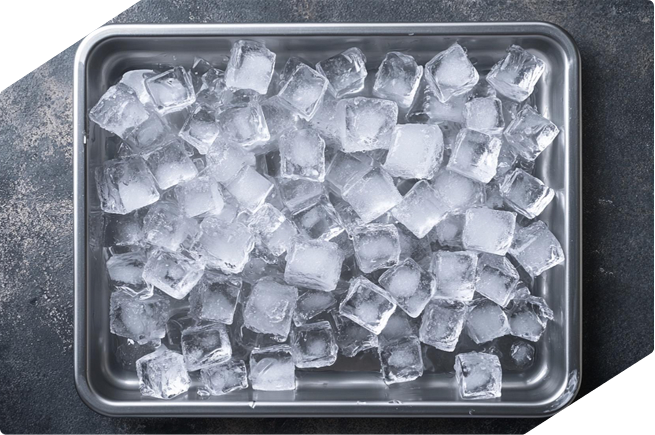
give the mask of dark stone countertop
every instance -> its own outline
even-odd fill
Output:
[[[644,0],[615,1],[487,0],[439,1],[274,0],[144,0],[114,19],[118,23],[341,22],[551,21],[569,31],[580,47],[583,69],[583,90],[584,358],[581,397],[653,351],[653,4]],[[223,432],[271,433],[275,432],[456,433],[523,433],[540,423],[540,419],[192,419],[117,419],[98,415],[83,404],[76,393],[73,378],[73,340],[72,69],[75,47],[71,47],[0,94],[0,430],[6,433]]]

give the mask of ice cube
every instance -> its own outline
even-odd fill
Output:
[[[362,97],[340,100],[337,104],[336,122],[340,123],[340,138],[342,150],[348,153],[381,149],[389,149],[393,132],[397,122],[398,110],[396,103],[386,100]]]
[[[418,336],[418,329],[415,321],[411,318],[402,310],[395,310],[388,320],[387,324],[378,337],[380,343],[388,343],[402,339],[411,336]]]
[[[230,53],[230,59],[226,69],[225,75],[226,85],[231,88],[242,89],[250,89],[262,94],[266,94],[274,72],[276,56],[273,52],[267,49],[263,43],[257,41],[245,40],[240,40],[234,43]]]
[[[397,125],[394,129],[390,147],[383,167],[391,176],[410,179],[429,179],[434,176],[442,161],[444,146],[442,133],[438,125],[406,124]]]
[[[204,368],[200,370],[200,377],[204,388],[212,395],[223,395],[235,391],[248,388],[248,382],[246,364],[240,360],[231,359],[231,360]]]
[[[432,186],[440,200],[448,206],[450,212],[458,212],[474,206],[482,204],[485,192],[484,185],[479,182],[463,176],[455,172],[443,169],[437,173],[436,177],[432,181]]]
[[[197,175],[198,171],[192,160],[187,154],[183,145],[179,142],[173,142],[144,156],[147,165],[154,177],[160,189],[165,190],[179,183],[193,178]]]
[[[341,225],[336,211],[330,202],[324,197],[319,203],[294,215],[293,219],[299,230],[303,232],[309,238],[314,239],[331,240],[345,230]]]
[[[154,286],[176,299],[183,299],[192,289],[202,277],[204,270],[203,265],[180,253],[163,251],[164,250],[155,250],[149,253],[147,262],[144,268],[143,277],[146,282]]]
[[[340,126],[338,122],[337,111],[337,104],[339,100],[334,97],[331,93],[326,92],[316,112],[310,121],[311,127],[319,131],[325,140],[338,141],[340,134]]]
[[[559,128],[553,123],[539,114],[536,110],[529,106],[526,106],[518,112],[515,119],[508,125],[504,132],[504,135],[508,143],[512,145],[520,156],[529,161],[535,160],[554,140],[559,133]]]
[[[436,288],[436,282],[432,276],[421,268],[413,259],[409,258],[398,264],[390,268],[382,274],[379,279],[379,283],[387,292],[393,302],[410,316],[414,318],[418,317],[432,297]]]
[[[372,169],[362,177],[351,180],[343,189],[343,199],[349,203],[361,218],[364,223],[370,222],[378,218],[396,206],[402,201],[402,197],[395,186],[391,177],[382,169],[378,167]]]
[[[331,293],[317,290],[307,290],[298,297],[293,317],[295,325],[298,326],[306,323],[320,314],[326,312],[330,309],[335,307],[337,303],[335,296]]]
[[[543,183],[542,181],[519,168],[507,174],[501,182],[499,187],[501,194],[509,206],[514,210],[531,219],[535,218],[547,207],[554,197],[554,191]]]
[[[178,111],[195,103],[196,97],[190,73],[182,67],[178,66],[163,73],[150,77],[145,80],[145,85],[150,96],[157,109],[160,113],[165,114]]]
[[[342,316],[335,310],[331,313],[336,329],[335,334],[337,343],[342,354],[347,357],[353,357],[359,353],[366,350],[378,347],[378,336],[372,332],[356,323],[346,317]]]
[[[194,247],[208,265],[218,268],[225,273],[230,274],[240,273],[244,268],[248,260],[250,253],[254,247],[254,238],[248,227],[237,221],[229,223],[224,222],[213,215],[204,219],[200,225],[201,230]]]
[[[195,217],[210,212],[214,214],[220,213],[224,206],[224,199],[220,187],[214,178],[206,175],[201,175],[191,180],[178,184],[175,188],[175,195],[181,211],[188,217]]]
[[[274,335],[281,341],[285,340],[289,334],[293,313],[298,295],[297,288],[286,284],[276,278],[266,277],[259,280],[253,287],[243,310],[244,324],[247,328],[255,332]]]
[[[538,341],[544,332],[548,321],[554,319],[554,314],[543,298],[533,296],[526,292],[525,294],[520,294],[510,301],[505,311],[509,322],[510,333],[515,336],[523,338],[534,342]]]
[[[132,212],[124,215],[106,215],[105,220],[106,224],[105,229],[105,246],[137,246],[143,244],[143,239],[142,222],[137,212]]]
[[[479,75],[477,71],[470,61],[465,51],[459,44],[455,43],[446,50],[439,53],[428,62],[425,67],[425,74],[428,82],[439,101],[444,102],[448,101],[451,97],[465,93],[472,89],[477,83],[479,79]]]
[[[299,130],[291,130],[281,136],[279,146],[281,162],[281,177],[296,179],[300,178],[323,182],[325,175],[325,142],[317,132],[311,129],[301,129]]]
[[[514,239],[508,253],[533,277],[541,275],[545,271],[559,264],[564,262],[565,257],[561,245],[557,239],[543,222],[538,221],[528,226],[517,228]]]
[[[406,120],[411,123],[442,123],[447,121],[459,123],[465,123],[464,111],[467,100],[467,94],[463,94],[451,97],[448,101],[442,102],[436,97],[434,92],[428,83],[425,74],[420,82],[418,90],[412,103],[406,115]]]
[[[400,254],[400,245],[398,232],[394,224],[369,224],[356,228],[353,234],[353,240],[356,260],[359,267],[364,273],[369,273],[379,269],[388,268],[398,263]]]
[[[193,219],[185,217],[174,202],[164,200],[152,205],[144,218],[143,232],[148,243],[173,251],[177,251],[185,241],[194,238],[198,230],[197,222]]]
[[[134,90],[142,104],[147,107],[155,107],[145,85],[145,79],[152,76],[156,75],[156,71],[149,69],[141,69],[139,70],[134,70],[124,73],[120,81],[123,84]]]
[[[155,185],[155,180],[142,159],[135,156],[120,160],[110,160],[105,162],[102,167],[96,169],[95,177],[101,208],[105,213],[126,214],[155,202],[159,199],[160,195]]]
[[[462,240],[462,234],[465,221],[465,214],[451,214],[447,216],[434,227],[434,235],[439,245],[443,247],[463,249]]]
[[[528,98],[533,91],[534,87],[545,70],[545,63],[539,58],[526,51],[521,47],[513,44],[509,49],[506,57],[493,66],[486,79],[498,92],[513,100],[520,102]]]
[[[485,97],[481,98],[474,98],[467,102],[465,108],[466,128],[490,135],[497,135],[502,133],[505,126],[505,122],[503,117],[502,102],[498,98],[492,97]]]
[[[412,381],[423,375],[423,362],[422,358],[421,345],[417,337],[411,336],[396,341],[383,343],[379,348],[379,355],[381,366],[381,372],[385,383],[389,384]]]
[[[449,210],[448,205],[438,198],[436,192],[427,181],[421,180],[413,186],[410,190],[404,197],[402,202],[392,210],[392,215],[418,238],[422,238],[426,236],[434,226],[444,219]]]
[[[282,87],[278,95],[282,101],[304,119],[308,120],[312,118],[320,105],[328,86],[328,81],[325,76],[320,74],[310,67],[304,64],[299,64]]]
[[[334,207],[339,217],[340,222],[345,229],[348,235],[351,236],[357,227],[363,225],[363,222],[353,208],[345,201],[341,198],[330,194],[330,200]]]
[[[485,208],[473,208],[466,211],[465,222],[462,237],[463,244],[466,249],[479,251],[499,255],[505,255],[511,246],[514,235],[516,220],[516,213],[499,210],[493,210]]]
[[[142,357],[153,352],[161,345],[161,341],[159,339],[148,342],[144,344],[139,344],[130,339],[125,339],[125,341],[116,347],[116,360],[124,369],[135,372],[136,368],[136,361]]]
[[[194,57],[194,61],[190,71],[191,76],[195,91],[199,91],[203,84],[202,77],[210,71],[214,69],[210,62],[205,59],[198,57]]]
[[[243,106],[238,106],[230,107],[218,114],[217,119],[220,131],[220,140],[225,142],[238,144],[249,150],[255,149],[259,146],[266,143],[270,138],[270,133],[261,106],[257,102]]]
[[[464,399],[486,399],[499,398],[501,395],[502,381],[502,370],[498,356],[486,353],[470,352],[457,355],[455,365],[456,378],[459,389],[460,396]]]
[[[188,311],[184,310],[185,311],[180,311],[170,317],[166,323],[166,345],[171,349],[181,352],[181,344],[182,332],[186,329],[194,326],[199,322],[189,315]]]
[[[458,251],[454,252],[446,251],[438,251],[433,254],[430,270],[435,276],[437,281],[437,287],[434,296],[436,298],[453,299],[465,301],[470,301],[473,297],[475,290],[476,271],[478,259],[478,254],[468,251]]]
[[[300,119],[298,115],[294,113],[286,107],[278,96],[274,96],[267,99],[261,103],[261,108],[268,128],[271,141],[278,139],[280,135],[289,130],[297,127]]]
[[[312,206],[320,201],[321,197],[325,192],[322,183],[315,181],[300,179],[296,180],[280,178],[276,181],[281,200],[284,204],[293,214]]]
[[[189,328],[182,331],[181,344],[185,365],[188,371],[195,371],[219,363],[225,362],[231,358],[232,352],[230,341],[225,325],[220,323],[211,323]]]
[[[90,120],[94,122],[104,129],[122,138],[126,136],[134,129],[146,121],[150,116],[145,106],[140,102],[138,97],[134,90],[124,84],[121,83],[109,88],[94,107],[90,110],[89,115]]]
[[[523,341],[517,341],[511,345],[510,350],[510,356],[517,369],[522,370],[529,368],[533,364],[534,360],[535,352],[535,348],[530,344]]]
[[[150,113],[149,118],[124,136],[125,143],[129,145],[129,148],[133,153],[142,154],[151,152],[177,139],[167,122],[155,113]]]
[[[328,79],[329,83],[329,90],[335,97],[340,98],[346,95],[360,91],[364,88],[364,81],[367,75],[366,62],[366,58],[362,51],[358,48],[352,47],[341,53],[316,64],[316,70]]]
[[[242,282],[240,277],[230,275],[226,275],[213,271],[207,270],[202,278],[189,295],[190,315],[196,319],[201,320],[224,323],[229,325],[232,324],[236,307],[240,294],[242,286]]]
[[[250,356],[250,380],[253,390],[274,391],[295,390],[296,386],[295,369],[291,347],[287,345],[277,345],[263,348],[254,349]]]
[[[245,150],[240,145],[228,144],[218,142],[209,151],[206,157],[207,161],[207,171],[219,182],[225,184],[232,180],[244,166],[254,166],[256,162],[255,155]]]
[[[284,274],[285,281],[292,285],[316,290],[333,291],[336,287],[340,276],[343,259],[343,255],[337,245],[331,242],[320,240],[308,240],[298,237],[287,253],[287,262]]]
[[[200,154],[206,154],[220,133],[219,128],[219,124],[217,123],[215,113],[202,107],[198,106],[192,109],[192,110],[180,131],[179,136],[185,141],[196,148]]]
[[[420,340],[424,343],[446,352],[454,352],[464,325],[467,311],[466,303],[457,300],[441,299],[433,299],[425,308],[419,333]]]
[[[122,290],[132,296],[142,299],[147,299],[153,295],[153,287],[145,282],[142,277],[143,270],[146,260],[146,256],[143,250],[136,251],[113,255],[106,263],[107,269],[111,284],[118,290]]]
[[[354,179],[362,176],[370,170],[373,162],[367,155],[348,154],[338,151],[331,160],[327,169],[325,180],[328,184],[329,188],[340,196],[345,185]]]
[[[337,358],[338,348],[332,328],[328,320],[315,323],[302,325],[293,328],[291,335],[290,341],[292,348],[295,366],[299,368],[314,368],[330,366],[334,364]]]
[[[513,296],[517,284],[519,280],[519,274],[509,260],[504,257],[491,254],[483,254],[479,256],[476,287],[476,291],[504,308]]]
[[[359,276],[351,280],[349,289],[345,299],[340,303],[339,312],[342,316],[346,317],[377,335],[385,328],[389,318],[396,308],[396,305],[388,297],[386,291],[374,284],[363,276]]]
[[[266,198],[273,189],[273,183],[259,173],[256,169],[251,166],[244,166],[232,180],[228,182],[225,186],[228,191],[239,203],[242,207],[250,212],[255,212],[265,202]]]
[[[447,167],[450,170],[477,181],[484,183],[488,183],[496,174],[496,170],[498,162],[498,157],[502,143],[500,139],[472,130],[466,129],[462,129],[457,135]]]
[[[484,298],[474,299],[469,305],[468,308],[466,323],[467,332],[469,336],[475,343],[479,344],[488,342],[496,338],[510,334],[510,326],[507,316],[500,306],[488,299]]]
[[[157,350],[141,358],[136,362],[137,374],[139,381],[139,387],[141,395],[165,399],[170,399],[188,391],[191,381],[187,372],[182,355],[167,349],[163,344]]]
[[[263,204],[250,218],[248,224],[250,230],[258,239],[273,255],[277,256],[281,255],[288,250],[293,242],[293,238],[297,235],[298,231],[293,223],[285,217],[283,213],[269,204]]]
[[[423,67],[418,65],[412,56],[399,52],[389,52],[385,57],[380,65],[375,77],[375,82],[373,86],[373,94],[377,97],[394,101],[401,107],[405,108],[409,107],[413,100],[418,88],[423,72]]]
[[[110,332],[116,335],[128,338],[133,340],[140,344],[144,344],[150,341],[160,339],[164,337],[166,332],[165,327],[169,314],[170,304],[168,300],[163,297],[155,295],[147,299],[141,299],[133,297],[121,291],[111,293],[110,300]]]

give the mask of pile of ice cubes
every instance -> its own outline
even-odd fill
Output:
[[[91,121],[121,140],[107,139],[105,162],[93,173],[105,221],[106,265],[111,286],[110,330],[122,340],[115,354],[123,366],[137,371],[142,395],[168,399],[188,391],[193,379],[199,379],[198,395],[219,395],[246,388],[271,391],[296,389],[296,371],[327,367],[359,353],[374,352],[386,384],[413,381],[429,369],[425,350],[438,350],[440,356],[456,353],[454,370],[462,399],[500,397],[503,369],[526,369],[535,357],[534,345],[554,315],[543,299],[529,293],[531,280],[564,261],[563,248],[546,224],[536,219],[555,197],[554,191],[531,173],[536,159],[554,140],[560,130],[531,104],[533,90],[546,68],[542,60],[515,44],[487,73],[477,69],[457,42],[420,66],[409,53],[389,52],[379,65],[372,65],[356,46],[314,65],[294,56],[276,70],[276,55],[258,41],[242,40],[235,43],[224,71],[198,57],[190,70],[179,65],[167,71],[132,70],[106,92],[89,114]],[[506,367],[492,350],[496,339],[514,336]]]

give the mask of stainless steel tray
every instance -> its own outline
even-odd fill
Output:
[[[581,190],[580,59],[576,46],[567,33],[552,24],[538,23],[358,24],[123,25],[103,27],[86,38],[79,47],[75,62],[74,156],[75,232],[75,378],[79,395],[94,411],[114,416],[495,416],[502,417],[549,416],[570,402],[577,391],[580,379],[581,355]],[[537,160],[536,174],[557,191],[555,202],[542,215],[563,246],[568,261],[536,280],[534,292],[544,297],[557,315],[537,347],[537,360],[530,370],[519,373],[504,372],[502,399],[487,401],[465,401],[457,398],[454,374],[430,373],[413,382],[386,387],[374,372],[320,371],[298,373],[298,391],[281,393],[255,392],[250,389],[201,401],[194,391],[170,401],[140,398],[135,374],[122,369],[114,362],[108,316],[109,291],[99,237],[99,207],[96,192],[87,175],[106,158],[105,133],[87,121],[87,111],[126,70],[180,63],[190,67],[195,54],[219,63],[236,39],[249,38],[261,40],[278,55],[278,69],[292,53],[314,62],[356,45],[367,55],[369,68],[376,68],[387,51],[409,51],[422,64],[457,40],[464,45],[481,70],[488,70],[513,42],[538,54],[547,63],[546,73],[536,89],[536,105],[562,130],[556,140]]]

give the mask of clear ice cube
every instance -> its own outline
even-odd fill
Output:
[[[405,124],[395,126],[393,133],[390,147],[383,167],[391,176],[409,179],[429,179],[433,177],[441,164],[443,156],[444,145],[442,132],[438,125],[418,124]]]
[[[455,172],[444,169],[439,171],[432,181],[432,186],[440,200],[447,205],[450,212],[458,212],[483,203],[485,191],[482,183],[463,176]]]
[[[523,341],[517,341],[511,345],[510,350],[510,356],[512,361],[517,369],[522,370],[529,368],[533,364],[534,360],[535,352],[535,348],[530,344]]]
[[[304,324],[311,320],[320,314],[328,311],[336,306],[337,300],[333,294],[329,292],[314,290],[307,290],[299,296],[297,300],[295,310],[293,316],[294,324],[297,326]]]
[[[247,151],[239,145],[223,143],[216,143],[209,151],[206,157],[207,161],[207,171],[220,183],[225,184],[232,180],[244,166],[254,166],[256,162],[255,155]]]
[[[382,168],[377,167],[372,169],[360,178],[353,179],[344,187],[342,196],[344,200],[348,202],[361,218],[364,223],[370,222],[378,218],[396,206],[402,201],[402,197],[394,184],[390,175],[385,172]]]
[[[463,94],[451,97],[448,101],[442,102],[437,98],[434,92],[428,83],[425,74],[420,82],[418,90],[412,103],[406,115],[406,120],[411,123],[435,123],[452,122],[464,124],[465,120],[464,112],[468,94]]]
[[[332,203],[342,225],[345,229],[348,235],[351,236],[357,227],[363,225],[363,221],[348,202],[339,197],[330,194],[330,202]]]
[[[398,263],[400,254],[400,244],[398,231],[394,224],[369,224],[356,228],[353,234],[353,241],[355,253],[355,257],[360,270],[365,273],[369,273],[379,269],[388,268]]]
[[[379,277],[379,283],[387,292],[393,302],[401,309],[413,318],[418,317],[433,296],[436,288],[436,282],[432,275],[424,270],[411,258],[409,258],[387,270]]]
[[[393,132],[398,118],[398,106],[393,101],[363,97],[356,97],[340,100],[337,104],[336,122],[340,123],[340,138],[342,150],[348,153],[381,149],[389,149]]]
[[[293,219],[299,230],[311,239],[315,239],[319,238],[325,240],[331,240],[345,230],[341,225],[336,211],[327,198],[324,198],[315,205],[294,215]]]
[[[441,299],[434,299],[425,307],[419,332],[419,337],[422,342],[435,348],[447,352],[453,352],[455,349],[462,331],[466,317],[467,309],[466,303],[457,300]]]
[[[110,310],[109,314],[110,332],[116,335],[134,340],[141,345],[150,341],[161,339],[166,335],[166,322],[169,316],[170,304],[166,298],[156,295],[146,299],[141,299],[133,297],[122,291],[112,292],[110,299]]]
[[[325,180],[332,191],[341,196],[343,188],[352,180],[361,177],[370,170],[373,162],[367,155],[349,154],[337,151],[328,166]]]
[[[220,323],[210,323],[188,328],[182,331],[181,342],[181,346],[185,364],[188,371],[195,371],[219,363],[227,361],[231,358],[232,350],[227,330],[224,324]]]
[[[540,214],[550,203],[554,197],[554,191],[543,183],[542,181],[519,168],[518,168],[504,176],[499,186],[501,194],[509,206],[514,210],[531,219],[533,219]]]
[[[389,298],[385,290],[374,284],[363,276],[359,276],[351,280],[349,289],[347,294],[339,306],[339,312],[342,316],[346,317],[377,335],[384,329],[391,315],[397,307]]]
[[[149,253],[147,262],[144,268],[143,277],[146,282],[154,286],[176,299],[184,299],[201,278],[204,272],[204,266],[196,261],[180,253],[163,251],[164,250],[155,250]]]
[[[479,251],[499,255],[505,255],[511,246],[514,235],[516,220],[516,213],[512,212],[482,208],[473,208],[467,210],[465,216],[465,222],[462,237],[463,244],[466,249]]]
[[[219,140],[226,142],[241,145],[247,150],[253,150],[270,140],[270,133],[260,103],[255,102],[245,105],[238,105],[228,108],[217,115],[217,121],[219,125]]]
[[[147,165],[155,179],[160,189],[165,190],[176,185],[181,182],[194,178],[198,172],[197,168],[185,150],[184,146],[179,142],[175,141],[144,156]]]
[[[475,352],[471,352],[457,355],[455,365],[456,378],[459,389],[460,396],[464,399],[490,399],[501,397],[502,380],[502,368],[498,357],[492,354]]]
[[[139,70],[134,70],[124,73],[120,81],[123,84],[134,90],[142,104],[147,107],[155,107],[145,85],[145,79],[152,76],[156,75],[156,71],[149,69],[141,69]]]
[[[475,291],[475,286],[476,272],[478,257],[476,253],[468,251],[438,251],[433,254],[430,270],[435,276],[437,281],[437,287],[434,296],[435,298],[452,299],[467,301],[471,300]]]
[[[105,216],[105,246],[137,246],[143,243],[142,221],[137,212],[133,212],[123,215],[109,215]]]
[[[493,97],[484,97],[480,98],[474,98],[467,102],[465,108],[466,128],[490,135],[497,135],[502,133],[505,126],[505,122],[503,116],[502,103],[500,99]]]
[[[250,218],[248,224],[250,230],[258,239],[273,255],[277,256],[281,255],[289,249],[293,242],[294,237],[298,234],[298,231],[293,223],[285,217],[283,213],[276,208],[265,202]]]
[[[504,132],[504,135],[508,143],[512,145],[520,156],[529,161],[536,159],[554,140],[559,133],[559,128],[553,123],[538,113],[536,110],[529,106],[526,106],[518,112],[515,119],[508,125]]]
[[[292,350],[289,345],[278,345],[262,348],[254,349],[250,356],[250,380],[253,390],[276,391],[295,390],[296,386],[295,367],[293,359]]]
[[[207,270],[201,279],[191,292],[189,296],[190,314],[195,319],[207,321],[217,322],[230,325],[233,321],[234,315],[241,291],[242,285],[241,278],[231,275],[226,275],[213,271]]]
[[[148,396],[163,399],[170,399],[188,391],[191,381],[187,372],[182,355],[167,349],[164,344],[152,353],[144,356],[136,361],[137,375],[139,382],[139,388],[142,396]]]
[[[228,191],[239,203],[242,207],[252,213],[256,211],[265,201],[267,197],[274,187],[272,182],[268,179],[260,174],[256,169],[251,166],[244,166],[232,180],[228,182],[225,186]]]
[[[399,52],[389,52],[385,57],[379,67],[375,77],[375,81],[373,87],[373,94],[377,97],[394,101],[401,107],[405,108],[409,107],[413,100],[418,88],[423,72],[423,67],[418,65],[412,56]]]
[[[469,129],[462,129],[457,135],[447,167],[450,170],[482,183],[488,183],[496,174],[496,170],[498,162],[498,157],[502,143],[498,138]]]
[[[287,283],[300,287],[317,290],[332,291],[336,288],[340,276],[343,259],[343,255],[337,245],[331,242],[320,240],[308,240],[301,238],[296,238],[291,248],[287,253],[287,261],[284,273],[284,278]]]
[[[146,260],[146,255],[143,250],[136,251],[113,255],[106,264],[110,282],[115,289],[123,291],[134,297],[142,299],[147,299],[153,295],[153,287],[149,285],[144,281],[142,276],[144,267]]]
[[[449,207],[437,197],[435,190],[431,187],[429,181],[421,180],[412,187],[405,195],[402,202],[393,209],[392,213],[395,218],[408,229],[418,238],[422,238],[426,236],[434,226],[444,219],[449,211]]]
[[[468,58],[466,52],[459,44],[455,43],[447,49],[439,53],[428,62],[425,67],[425,74],[428,82],[439,101],[444,102],[448,101],[451,97],[465,93],[472,89],[477,83],[479,79],[479,74]]]
[[[362,51],[358,48],[352,47],[341,53],[316,64],[316,70],[328,79],[329,83],[328,89],[335,97],[340,98],[346,95],[360,91],[364,88],[364,81],[367,75],[366,62],[366,58]]]
[[[293,328],[291,333],[290,342],[292,347],[295,366],[299,368],[314,368],[331,366],[336,362],[338,350],[338,346],[331,325],[327,320],[315,323],[302,325]]]
[[[281,136],[279,145],[281,164],[281,177],[296,179],[300,178],[322,182],[325,177],[325,142],[321,136],[315,131],[311,129],[302,129],[298,130],[291,130]]]
[[[297,288],[286,284],[280,280],[270,277],[266,277],[261,279],[254,285],[248,298],[243,311],[244,325],[249,329],[255,332],[277,336],[282,342],[289,335],[293,313],[298,295]]]
[[[548,321],[554,319],[554,314],[543,298],[537,297],[527,293],[518,295],[510,301],[505,311],[509,322],[509,327],[511,335],[526,339],[535,342],[539,340],[546,328]]]
[[[465,221],[465,214],[449,214],[434,227],[433,234],[440,246],[451,248],[458,248],[463,249],[462,238],[462,234]]]
[[[145,81],[145,85],[150,96],[157,109],[160,113],[165,114],[178,111],[195,103],[196,97],[190,73],[182,67],[179,66],[157,75],[149,77]]]
[[[328,86],[328,81],[325,76],[320,74],[310,67],[304,64],[299,64],[282,87],[278,95],[282,101],[304,119],[308,120],[312,118],[318,109],[321,103]]]
[[[211,146],[217,138],[220,132],[216,117],[214,112],[202,107],[198,106],[192,109],[192,110],[180,131],[179,135],[183,140],[196,148],[200,154],[207,154]]]
[[[501,307],[491,300],[484,298],[478,298],[469,303],[466,322],[466,327],[468,335],[475,343],[480,344],[488,342],[496,338],[510,334],[510,325],[507,316]]]
[[[129,149],[134,153],[141,154],[146,154],[155,150],[177,139],[168,123],[156,113],[150,113],[149,118],[124,136],[125,143],[129,145]]]
[[[120,82],[106,91],[95,106],[89,111],[89,118],[102,128],[122,138],[126,136],[134,129],[146,121],[150,116],[147,109],[140,101],[134,90]]]
[[[513,44],[509,49],[506,57],[493,66],[486,79],[498,92],[513,100],[520,102],[525,100],[532,94],[534,87],[545,70],[545,63],[539,58],[526,51],[521,47]]]
[[[200,232],[195,243],[194,247],[200,255],[203,260],[210,266],[218,268],[225,273],[230,274],[240,273],[244,268],[249,259],[249,255],[254,247],[254,238],[247,226],[237,221],[229,223],[224,222],[215,216],[211,216],[204,219],[200,225]]]
[[[534,277],[538,276],[547,270],[559,264],[564,262],[565,257],[561,246],[558,240],[543,222],[538,221],[528,226],[517,228],[513,243],[509,250],[509,254],[520,264],[527,273]]]
[[[151,206],[144,218],[143,232],[148,243],[172,251],[177,251],[185,241],[190,240],[195,236],[198,230],[197,222],[193,219],[184,216],[181,212],[177,204],[171,201],[162,200]]]
[[[95,174],[97,188],[101,208],[104,212],[124,215],[133,211],[151,204],[159,200],[160,196],[155,184],[155,180],[141,157],[129,157],[121,160],[110,160],[105,162],[102,167],[97,168]]]
[[[230,53],[230,58],[225,73],[225,78],[226,84],[229,88],[244,89],[250,89],[262,94],[266,94],[274,72],[276,56],[273,52],[267,49],[263,43],[257,41],[245,40],[240,40],[234,43]]]
[[[340,127],[337,114],[337,104],[339,100],[330,93],[326,92],[316,112],[310,121],[311,127],[319,131],[325,140],[338,141],[340,136]]]
[[[379,335],[378,338],[380,343],[388,343],[411,336],[418,336],[418,328],[415,320],[411,318],[402,310],[395,310],[393,314],[390,317],[385,327]]]
[[[483,254],[479,256],[477,278],[476,291],[504,308],[514,295],[514,292],[519,281],[519,275],[515,268],[507,258],[491,254]]]
[[[336,340],[340,350],[343,355],[350,358],[365,350],[376,348],[378,345],[378,336],[372,332],[349,319],[341,315],[336,310],[331,313],[336,328],[335,333]]]
[[[294,129],[298,126],[300,119],[298,115],[290,110],[281,100],[280,96],[274,96],[267,99],[261,103],[261,108],[268,128],[271,142],[277,139],[284,133],[289,130]]]
[[[212,176],[202,175],[191,180],[178,184],[175,188],[175,196],[182,212],[188,217],[195,217],[210,212],[214,214],[220,213],[224,206],[224,200],[220,187],[217,182]]]
[[[231,360],[204,368],[200,370],[200,377],[204,388],[212,395],[223,395],[235,391],[248,388],[248,381],[246,364],[240,360],[231,359]]]

